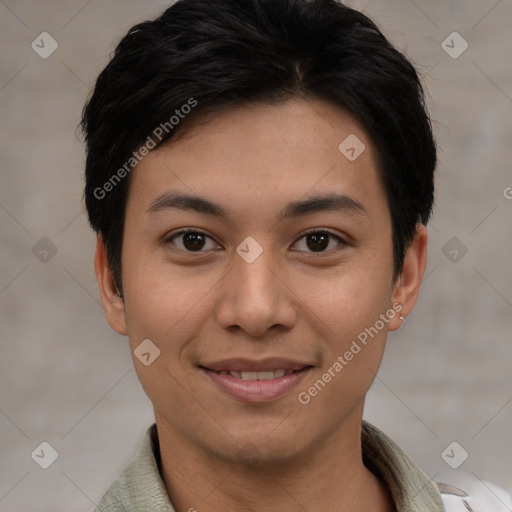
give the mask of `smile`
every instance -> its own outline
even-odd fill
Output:
[[[232,377],[246,381],[262,380],[266,380],[277,379],[293,373],[298,370],[284,369],[276,369],[269,371],[235,371],[237,370],[229,371],[223,370],[219,372],[215,372],[224,375],[231,375]]]
[[[279,359],[269,359],[257,362],[237,359],[210,364],[206,366],[199,366],[200,370],[209,378],[209,382],[213,383],[214,387],[223,394],[242,402],[261,403],[270,402],[284,397],[297,387],[313,367],[307,364]]]

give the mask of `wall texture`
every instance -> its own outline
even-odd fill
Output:
[[[0,1],[0,260],[0,447],[0,511],[88,511],[134,454],[145,428],[153,421],[152,409],[135,376],[126,339],[110,331],[103,317],[92,266],[94,236],[87,224],[81,203],[84,151],[76,130],[84,100],[118,40],[132,24],[158,15],[168,3],[161,1],[4,0]],[[372,2],[359,0],[349,3],[369,14],[423,73],[440,148],[437,202],[430,232],[429,263],[419,304],[400,332],[390,335],[382,368],[367,398],[366,417],[397,441],[432,478],[449,480],[462,471],[512,490],[512,332],[512,169],[512,66],[511,0],[377,0]],[[52,461],[52,450],[41,442],[48,442],[59,456],[47,470],[39,466]],[[464,458],[466,451],[470,457],[456,470],[449,468]]]

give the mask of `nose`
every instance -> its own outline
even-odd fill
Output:
[[[220,297],[216,310],[217,321],[222,328],[230,330],[242,330],[250,336],[256,338],[264,337],[277,329],[289,330],[294,326],[297,320],[297,301],[285,272],[273,256],[271,250],[263,250],[262,254],[254,261],[249,263],[237,254],[234,257],[233,266],[226,276],[221,286]]]

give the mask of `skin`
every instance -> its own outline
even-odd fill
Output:
[[[400,314],[407,318],[415,304],[426,265],[427,235],[425,227],[419,223],[400,275],[394,280],[390,215],[383,187],[379,181],[372,143],[362,127],[346,113],[321,100],[295,100],[277,105],[242,105],[192,123],[178,138],[148,155],[132,173],[122,253],[124,301],[116,292],[102,239],[98,236],[95,268],[107,320],[115,331],[129,337],[132,353],[144,339],[150,339],[162,352],[149,367],[132,357],[143,388],[153,403],[161,447],[164,482],[177,512],[230,510],[263,511],[392,511],[392,501],[384,485],[363,465],[360,438],[364,400],[381,362],[387,334],[402,325],[398,314],[305,406],[296,399],[299,392],[308,390],[351,345],[358,335],[398,303],[403,307]],[[224,394],[197,366],[226,357],[262,358],[269,356],[292,358],[313,366],[297,387],[279,399],[262,403],[246,403]],[[364,213],[352,210],[322,211],[279,221],[279,214],[289,202],[334,192],[348,196],[364,206]],[[229,215],[225,221],[202,213],[178,209],[148,210],[156,198],[169,191],[202,196],[223,206]],[[367,149],[352,163],[338,149],[339,144],[352,133],[365,143]],[[189,251],[183,236],[169,239],[182,228],[194,228],[207,235],[200,253]],[[235,250],[248,235],[254,238],[264,251],[253,263],[247,263]],[[327,248],[317,252],[304,235],[311,230],[332,232]]]

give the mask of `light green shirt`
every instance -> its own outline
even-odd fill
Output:
[[[445,508],[438,488],[419,467],[414,464],[404,451],[380,430],[363,420],[362,431],[362,451],[365,465],[386,484],[394,500],[397,512],[445,512]],[[156,426],[154,423],[146,432],[135,459],[123,470],[118,478],[110,487],[100,501],[94,512],[175,512],[170,501],[159,471],[160,457]]]

